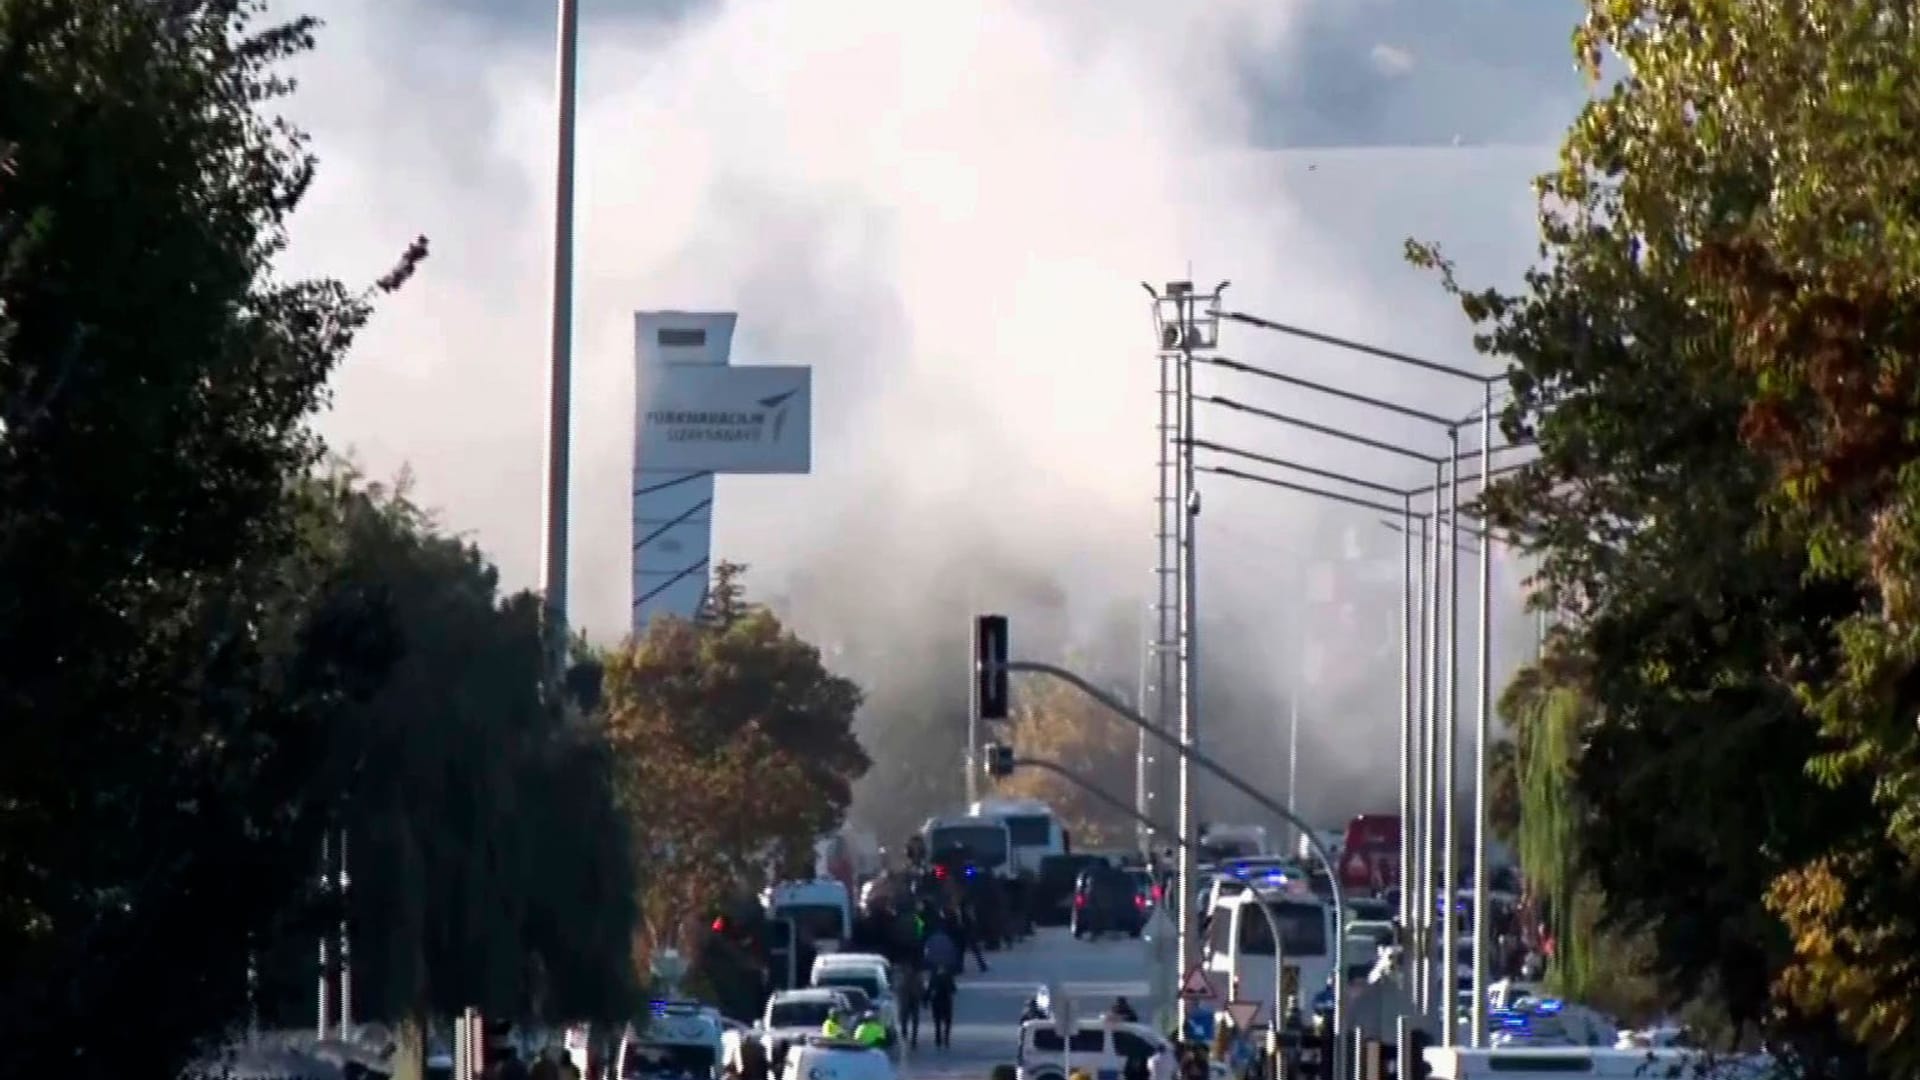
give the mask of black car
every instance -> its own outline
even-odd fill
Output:
[[[1094,938],[1106,933],[1125,933],[1136,938],[1143,932],[1146,919],[1146,902],[1133,875],[1103,863],[1083,871],[1074,889],[1070,924],[1075,938]]]
[[[1071,922],[1074,896],[1079,877],[1091,867],[1108,865],[1107,857],[1094,853],[1076,853],[1044,856],[1040,861],[1037,874],[1028,896],[1030,914],[1036,925],[1051,926],[1067,925]]]

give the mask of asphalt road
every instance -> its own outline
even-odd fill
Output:
[[[981,974],[970,968],[960,981],[952,1048],[943,1051],[932,1048],[930,1021],[923,1016],[920,1048],[909,1052],[901,1072],[914,1080],[986,1079],[993,1065],[1014,1062],[1018,1018],[1027,999],[1043,984],[1073,998],[1078,1018],[1101,1015],[1117,996],[1125,995],[1143,1017],[1151,1019],[1157,1000],[1150,992],[1153,948],[1145,941],[1113,936],[1097,942],[1075,942],[1064,928],[1041,928],[1032,939],[1001,952],[986,954],[990,970]]]

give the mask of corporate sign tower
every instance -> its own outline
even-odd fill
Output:
[[[636,430],[633,484],[633,563],[632,630],[639,635],[657,614],[693,617],[703,601],[710,576],[715,477],[718,473],[804,474],[811,470],[811,368],[784,366],[730,366],[730,348],[737,314],[656,311],[636,313]]]

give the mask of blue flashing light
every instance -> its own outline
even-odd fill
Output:
[[[1534,1011],[1544,1015],[1551,1015],[1560,1012],[1564,1007],[1564,1003],[1557,999],[1541,999],[1534,1004]]]
[[[977,868],[970,865],[965,868],[965,876],[969,878],[975,877],[977,873]]]

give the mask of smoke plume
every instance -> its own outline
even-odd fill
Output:
[[[1473,367],[1466,328],[1427,279],[1398,260],[1404,236],[1445,240],[1471,280],[1511,281],[1530,248],[1529,175],[1552,160],[1545,142],[1569,113],[1567,87],[1517,87],[1446,31],[1394,39],[1392,29],[1428,23],[1439,0],[1218,0],[1204,4],[838,3],[792,0],[706,4],[643,17],[585,0],[580,117],[572,601],[575,620],[605,641],[627,629],[634,308],[738,309],[734,362],[815,365],[814,475],[720,480],[714,556],[751,564],[748,580],[869,689],[863,733],[877,761],[858,812],[888,830],[958,800],[968,617],[978,610],[1012,614],[1017,652],[1043,659],[1079,650],[1126,682],[1139,672],[1137,628],[1153,593],[1155,362],[1144,281],[1232,279],[1229,305]],[[329,23],[292,113],[315,133],[323,168],[294,253],[297,269],[366,278],[417,232],[431,236],[436,259],[384,312],[342,378],[327,432],[377,471],[411,462],[423,497],[494,554],[512,585],[537,581],[551,226],[551,28],[526,13],[418,0],[311,0]],[[1392,806],[1399,542],[1371,513],[1206,476],[1201,531],[1203,739],[1283,796],[1287,702],[1300,695],[1303,807],[1320,818]],[[1480,404],[1474,388],[1232,325],[1222,343],[1232,356],[1458,416]],[[1288,133],[1341,127],[1335,107],[1277,75],[1338,69],[1353,130],[1389,131],[1414,108],[1491,132],[1534,140],[1521,149],[1260,150]],[[1200,414],[1203,437],[1409,486],[1427,482],[1426,467],[1211,408]],[[1440,452],[1439,431],[1282,386],[1205,370],[1201,390]],[[1517,568],[1503,563],[1495,597],[1504,655],[1518,648]],[[1529,14],[1545,32],[1506,47],[1558,54],[1569,19]],[[1208,785],[1203,814],[1265,819]]]

